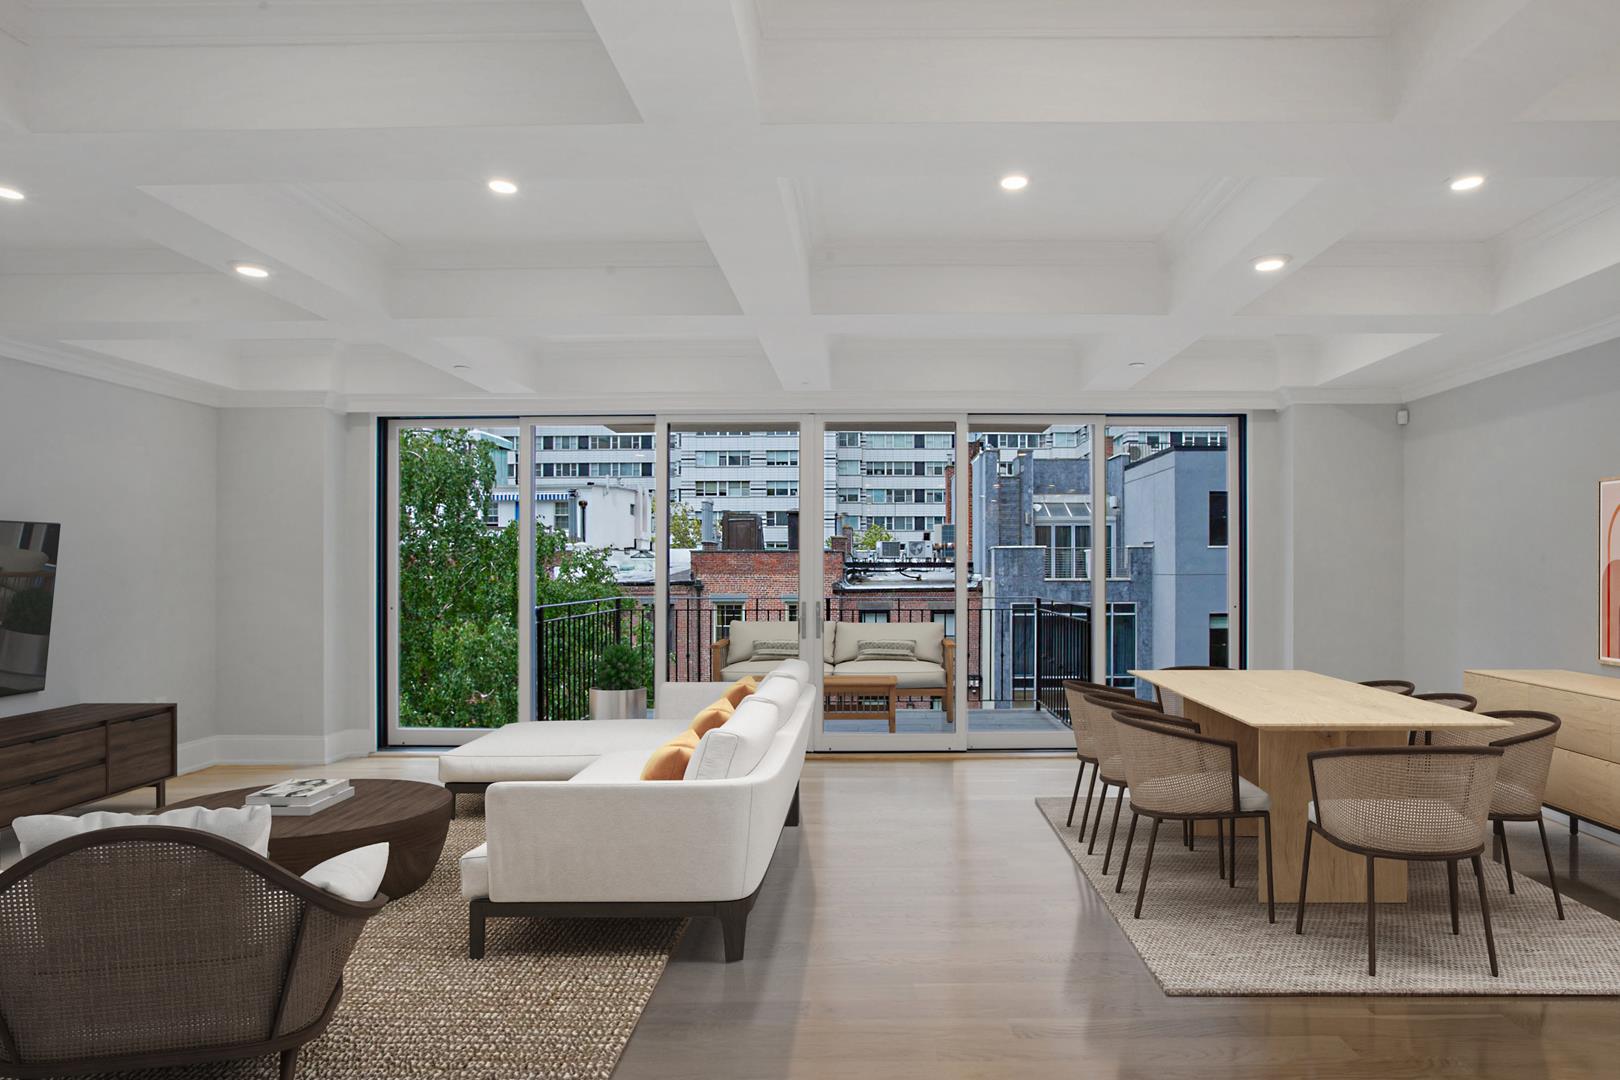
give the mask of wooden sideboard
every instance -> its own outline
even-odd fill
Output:
[[[1620,678],[1562,670],[1468,670],[1464,678],[1464,690],[1479,699],[1479,710],[1530,709],[1552,713],[1561,719],[1545,799],[1547,805],[1570,816],[1572,830],[1584,819],[1620,830]]]
[[[53,812],[147,785],[155,785],[158,808],[166,802],[166,781],[177,774],[177,712],[175,704],[136,704],[86,704],[0,718],[0,828],[22,815]]]

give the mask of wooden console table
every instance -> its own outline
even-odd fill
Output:
[[[177,712],[175,704],[86,704],[0,718],[0,828],[20,816],[54,812],[143,786],[156,786],[156,805],[161,808],[166,802],[166,781],[177,774]]]
[[[1582,818],[1620,830],[1620,678],[1562,670],[1508,670],[1468,670],[1464,676],[1464,690],[1479,699],[1479,710],[1530,709],[1556,714],[1563,724],[1558,732],[1545,795],[1546,805],[1569,815],[1573,832]]]

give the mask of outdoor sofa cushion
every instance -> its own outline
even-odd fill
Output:
[[[908,640],[916,643],[916,660],[943,666],[944,623],[930,622],[907,622],[903,623],[843,623],[838,630],[831,655],[834,664],[839,665],[857,659],[861,643],[870,640]]]
[[[897,677],[898,690],[917,689],[935,689],[943,691],[945,675],[942,665],[919,661],[867,660],[852,660],[835,666],[833,675],[892,675]]]

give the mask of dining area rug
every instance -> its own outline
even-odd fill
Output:
[[[489,922],[486,957],[476,962],[467,958],[467,906],[459,891],[459,857],[484,841],[483,798],[462,796],[442,853],[429,882],[414,893],[390,904],[369,922],[345,969],[343,998],[326,1033],[305,1046],[298,1059],[298,1077],[319,1080],[603,1080],[612,1073],[686,925],[682,920],[580,919],[499,919]],[[279,1058],[268,1056],[236,1062],[101,1075],[97,1080],[277,1080]]]
[[[1452,935],[1444,864],[1411,863],[1406,904],[1380,904],[1377,916],[1377,976],[1367,975],[1366,905],[1309,903],[1303,936],[1294,934],[1298,882],[1278,882],[1275,924],[1267,923],[1265,905],[1256,899],[1258,840],[1250,836],[1237,839],[1237,887],[1218,877],[1214,838],[1200,838],[1194,851],[1182,846],[1179,823],[1169,821],[1160,829],[1141,918],[1133,918],[1148,822],[1141,823],[1123,889],[1116,894],[1117,868],[1130,815],[1126,806],[1108,876],[1102,874],[1107,829],[1090,856],[1077,838],[1078,827],[1065,827],[1070,801],[1066,796],[1035,799],[1038,809],[1168,996],[1329,995],[1447,995],[1620,996],[1620,922],[1564,896],[1565,921],[1556,920],[1552,890],[1523,874],[1514,874],[1516,893],[1509,894],[1501,864],[1486,860],[1485,877],[1500,968],[1499,978],[1490,974],[1476,883],[1465,862],[1460,878],[1460,934]]]

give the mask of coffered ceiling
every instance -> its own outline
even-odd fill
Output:
[[[23,0],[0,0],[0,184],[27,197],[0,201],[0,354],[220,405],[319,403],[358,410],[441,412],[643,407],[652,399],[684,407],[1105,408],[1264,407],[1296,400],[1405,401],[1620,335],[1620,4],[1609,0]],[[1253,267],[1270,254],[1288,257],[1274,274]],[[244,262],[270,271],[251,281],[231,269]],[[1475,191],[1450,190],[1466,174],[1485,177]]]

